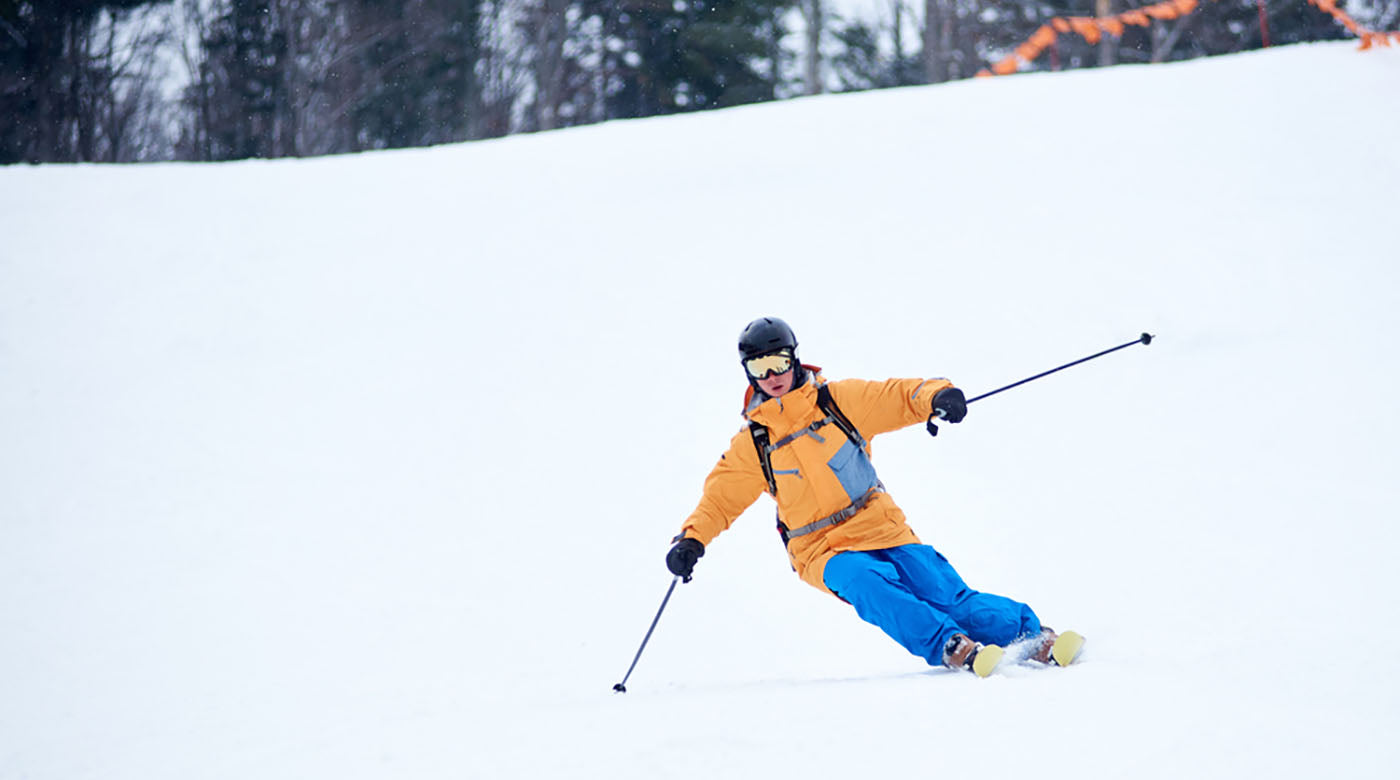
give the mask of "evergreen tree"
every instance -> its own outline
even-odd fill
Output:
[[[581,7],[585,15],[599,18],[605,43],[602,67],[607,118],[628,118],[735,105],[775,98],[777,90],[776,68],[772,67],[774,23],[778,10],[790,6],[793,0],[583,0]]]
[[[833,30],[833,36],[838,44],[838,53],[830,59],[840,91],[851,91],[911,85],[922,83],[922,66],[917,56],[903,51],[900,35],[891,34],[890,39],[894,50],[888,55],[882,53],[881,30],[862,20],[839,23]],[[892,24],[899,25],[903,21],[898,15]]]
[[[770,54],[767,25],[781,3],[774,0],[730,0],[726,2],[709,2],[693,0],[686,5],[685,22],[677,39],[680,77],[675,89],[677,102],[686,108],[697,109],[738,105],[774,99],[777,85],[771,78],[771,70],[762,65]]]
[[[228,0],[213,19],[201,43],[204,57],[192,98],[201,108],[199,120],[204,127],[202,159],[217,160],[283,156],[294,152],[278,122],[289,114],[290,96],[285,77],[288,47],[287,32],[273,12],[274,0]]]
[[[482,0],[410,0],[406,3],[389,0],[357,0],[351,15],[351,35],[358,55],[354,60],[360,86],[348,116],[354,127],[353,142],[356,149],[417,146],[461,140],[478,135],[470,127],[479,103],[475,68],[480,55]]]

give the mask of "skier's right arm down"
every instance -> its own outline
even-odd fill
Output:
[[[701,550],[726,529],[766,491],[766,483],[751,435],[746,426],[732,438],[729,447],[707,476],[699,504],[683,524],[681,532],[674,540],[679,545],[683,539],[692,539],[702,545]]]

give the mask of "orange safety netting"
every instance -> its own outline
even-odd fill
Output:
[[[1038,58],[1044,51],[1055,43],[1059,35],[1075,33],[1091,45],[1099,43],[1104,34],[1121,37],[1128,26],[1148,27],[1152,20],[1171,20],[1191,13],[1199,7],[1199,0],[1166,0],[1155,4],[1106,17],[1055,17],[1037,30],[1011,54],[978,73],[978,77],[1011,74]],[[1308,0],[1309,3],[1330,14],[1350,31],[1361,39],[1361,49],[1368,49],[1375,45],[1389,46],[1391,37],[1400,45],[1400,32],[1380,33],[1363,28],[1349,15],[1337,7],[1336,0]]]
[[[1373,45],[1390,46],[1390,38],[1394,38],[1396,43],[1400,45],[1400,32],[1378,32],[1367,29],[1358,24],[1350,15],[1337,7],[1336,0],[1307,0],[1310,4],[1331,15],[1346,28],[1361,39],[1360,50],[1370,49]]]

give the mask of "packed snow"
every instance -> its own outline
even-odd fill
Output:
[[[0,779],[129,780],[364,778],[1181,777],[1391,778],[1400,762],[1398,452],[1396,335],[1399,331],[1400,50],[1359,51],[1349,43],[1290,47],[1187,63],[1033,75],[795,101],[438,148],[300,161],[0,168]],[[929,667],[789,571],[765,497],[715,542],[671,600],[623,695],[614,693],[671,581],[662,557],[740,420],[739,329],[762,315],[785,317],[827,377],[947,376],[974,395],[1150,332],[1158,338],[982,401],[933,440],[919,426],[875,440],[875,466],[923,539],[946,554],[972,586],[1029,602],[1048,625],[1089,636],[1083,662],[1065,670],[1009,666],[989,679]]]

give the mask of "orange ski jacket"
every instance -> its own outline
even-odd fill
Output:
[[[838,380],[827,385],[836,405],[866,441],[864,449],[853,445],[834,423],[812,428],[827,415],[817,405],[817,390],[826,380],[810,365],[808,381],[779,398],[764,399],[751,388],[746,392],[744,418],[767,427],[772,448],[770,460],[777,488],[778,519],[791,534],[786,547],[793,567],[805,582],[830,593],[823,581],[825,563],[838,552],[882,549],[919,542],[904,515],[880,483],[870,462],[870,440],[880,434],[926,421],[932,410],[932,399],[939,391],[954,386],[947,379]],[[700,503],[682,525],[682,534],[708,545],[768,489],[755,443],[747,425],[732,438],[729,447],[707,477]],[[859,506],[847,520],[833,524],[820,521]]]

